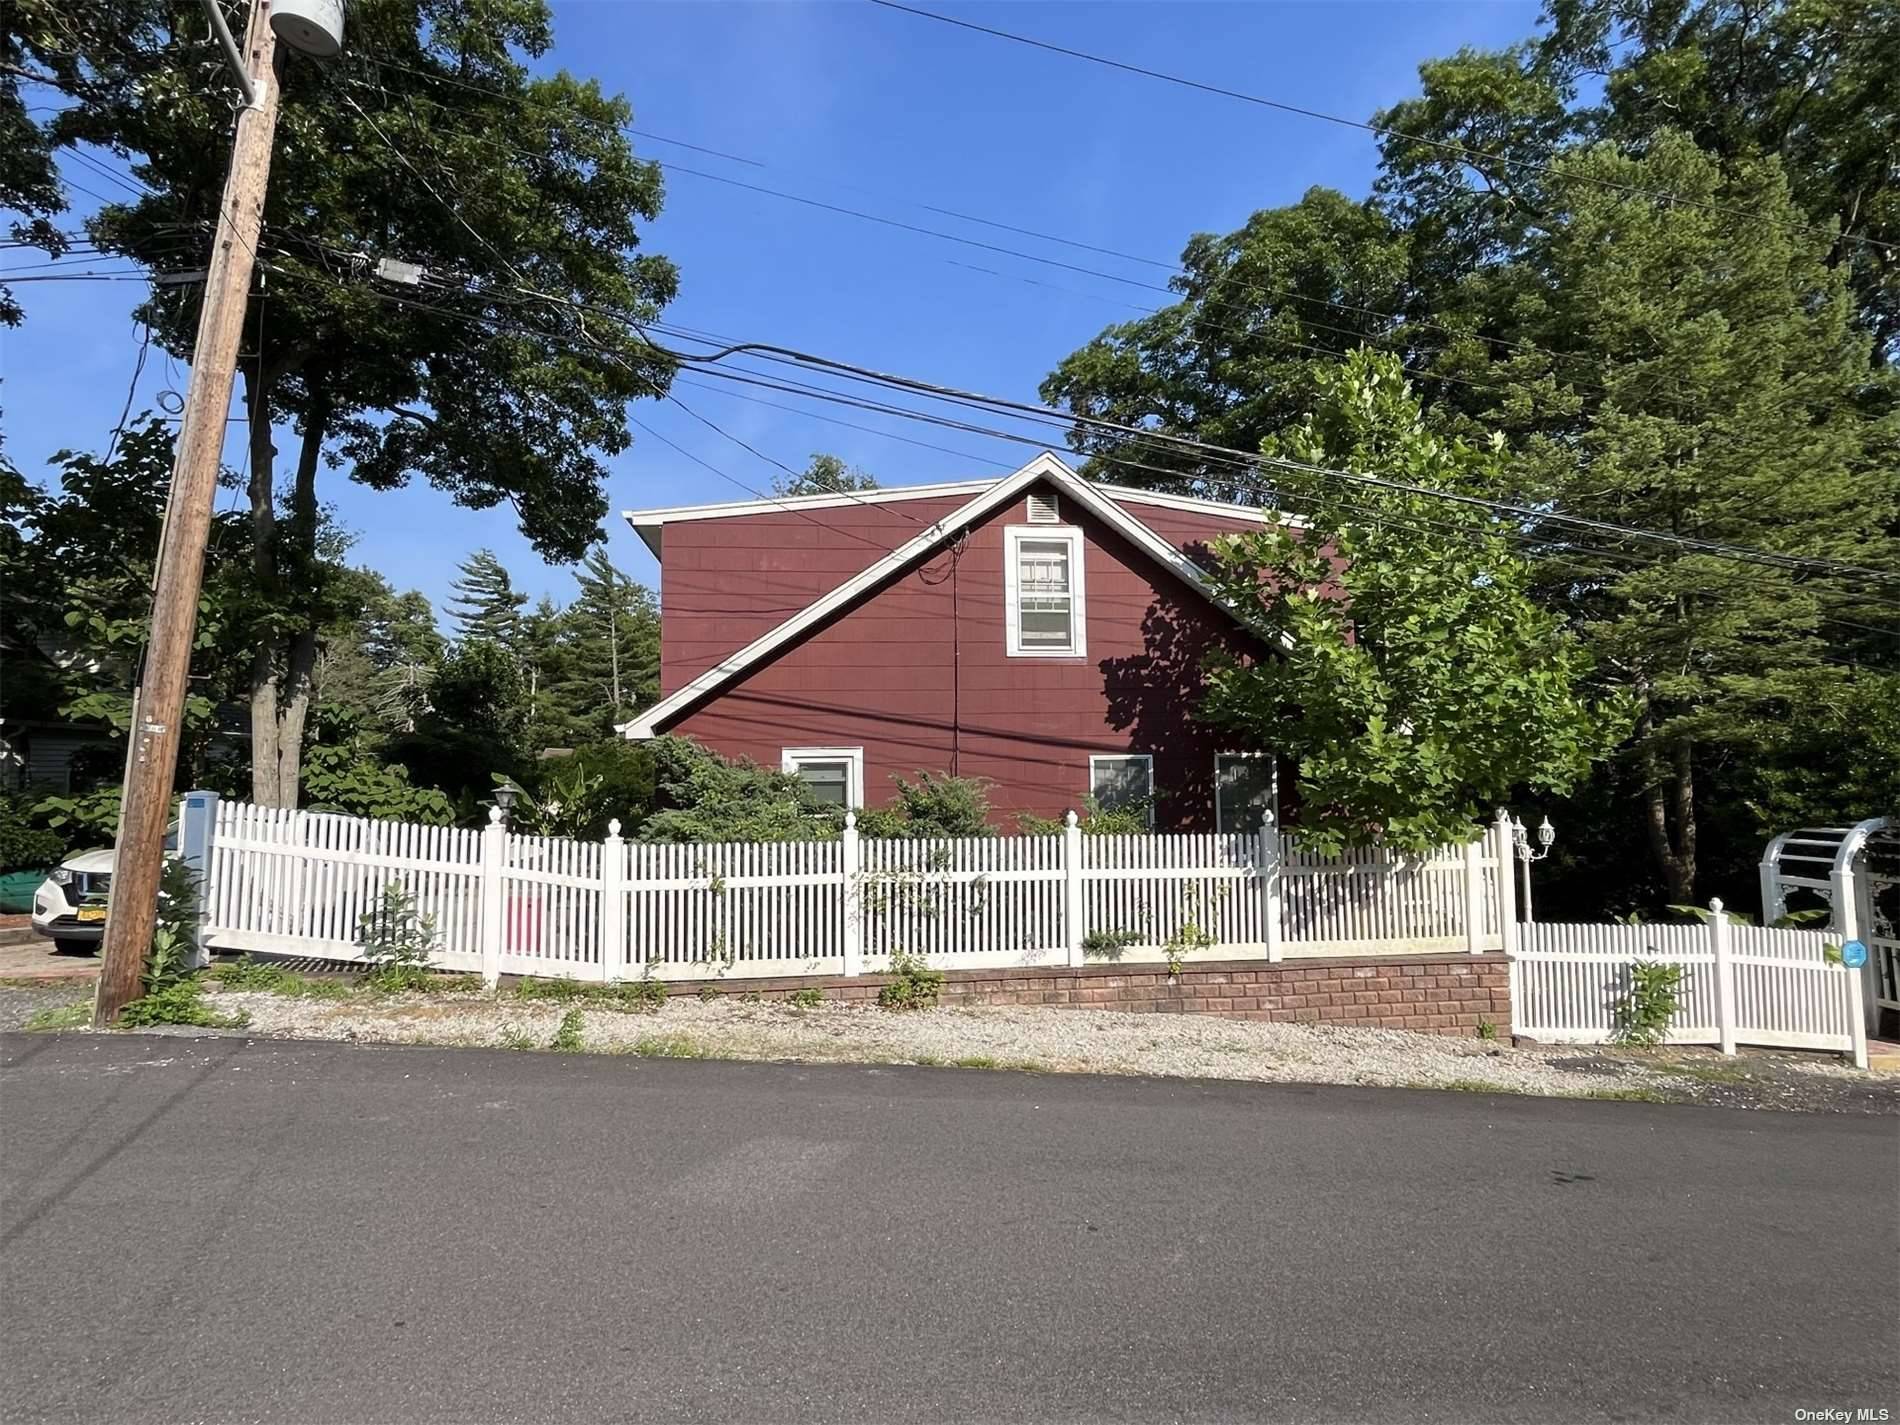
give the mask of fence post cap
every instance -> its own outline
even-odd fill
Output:
[[[1712,897],[1709,903],[1711,913],[1720,914],[1724,911],[1724,905],[1722,901],[1719,897]]]
[[[1065,828],[1076,828],[1079,824],[1079,818],[1077,813],[1074,809],[1070,809],[1065,812],[1064,821]]]
[[[609,837],[619,837],[622,829],[622,823],[616,818],[612,818],[608,823],[607,829]]]
[[[846,830],[855,830],[857,823],[856,811],[847,809],[845,813],[843,825]]]
[[[491,825],[499,825],[503,820],[504,814],[499,806],[491,806],[488,815],[488,820]]]

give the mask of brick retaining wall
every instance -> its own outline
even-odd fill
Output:
[[[1504,955],[1437,954],[1412,956],[1297,959],[1271,964],[1260,961],[1192,962],[1172,981],[1161,964],[1064,966],[946,971],[941,1000],[946,1004],[1069,1006],[1140,1012],[1201,1013],[1241,1019],[1376,1026],[1450,1035],[1474,1036],[1482,1020],[1508,1036],[1510,1021],[1508,961]],[[854,978],[817,976],[710,981],[721,993],[783,998],[800,988],[819,987],[829,999],[874,1000],[887,976],[870,975]]]

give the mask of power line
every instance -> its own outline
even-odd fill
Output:
[[[1857,241],[1882,250],[1892,250],[1895,245],[1859,234],[1834,233],[1815,224],[1779,222],[1757,212],[1708,202],[1665,190],[1557,170],[1551,164],[1518,158],[1412,134],[1383,125],[1353,119],[1088,52],[890,0],[870,0],[881,7],[1101,66],[1234,100],[1428,147],[1470,163],[1479,161],[1529,170],[1567,181],[1580,182],[1630,196],[1639,196],[1839,240]]]
[[[1222,271],[1207,280],[1210,290],[1190,322],[1197,332],[1213,332],[1328,357],[1339,356],[1339,349],[1216,319],[1210,313],[1237,311],[1246,295],[1276,297],[1390,324],[1385,330],[1328,323],[1302,312],[1281,310],[1307,329],[1329,332],[1397,353],[1404,369],[1423,380],[1448,383],[1476,390],[1528,395],[1509,375],[1486,377],[1445,370],[1407,358],[1420,347],[1407,339],[1411,333],[1433,331],[1449,339],[1438,351],[1460,341],[1474,341],[1485,349],[1531,355],[1598,374],[1607,369],[1602,358],[1579,352],[1569,352],[1415,316],[1269,285]],[[1175,300],[1168,307],[1116,302],[1152,317],[1180,309],[1195,299],[1178,288],[1081,265],[856,208],[659,159],[646,160],[664,171],[718,183],[821,211],[1164,295]],[[1061,243],[1194,276],[1186,267],[917,202],[918,207],[1055,243]],[[955,264],[989,276],[1109,302],[1108,294],[1088,292],[971,264]],[[1599,380],[1584,380],[1561,370],[1549,373],[1572,391],[1613,399],[1617,393]],[[453,128],[458,137],[532,160],[539,155],[489,134]],[[1644,403],[1695,417],[1703,408],[1662,393],[1649,393]],[[415,96],[451,114],[460,111],[424,96]],[[762,169],[768,165],[736,155],[721,155]],[[1549,396],[1530,397],[1538,407],[1548,406]],[[347,80],[359,84],[392,98],[384,88]],[[1232,289],[1216,299],[1212,289]]]
[[[1640,528],[1568,513],[1416,485],[1327,466],[1251,454],[1192,438],[1152,431],[878,371],[772,343],[735,341],[709,354],[696,355],[653,344],[655,351],[675,361],[721,376],[732,374],[718,365],[737,354],[751,353],[786,364],[828,372],[850,381],[906,391],[1015,418],[1104,431],[1157,448],[1192,451],[1217,462],[1258,472],[1262,467],[1295,470],[1356,485],[1476,507],[1520,521],[1530,529],[1555,524],[1610,537],[1665,545],[1683,551],[1802,573],[1900,583],[1900,575],[1825,558],[1794,555],[1727,542]],[[623,323],[650,342],[640,322],[610,309],[568,302]],[[523,298],[560,304],[563,300],[543,293],[523,293]],[[587,344],[610,359],[622,359],[590,339]],[[560,340],[559,335],[529,327],[538,338]],[[472,289],[443,284],[443,290],[485,295]],[[1249,484],[1230,472],[1225,477],[1238,487]],[[1278,488],[1264,481],[1258,487],[1272,494]],[[428,311],[443,312],[443,308],[411,303]],[[892,414],[915,414],[891,407]],[[1178,469],[1164,472],[1179,479]]]

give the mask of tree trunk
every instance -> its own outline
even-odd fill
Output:
[[[1693,744],[1686,738],[1672,745],[1667,766],[1659,749],[1647,746],[1643,754],[1648,842],[1652,858],[1663,880],[1669,904],[1694,904],[1696,872],[1696,825],[1694,809]],[[1647,711],[1638,724],[1639,739],[1650,727]]]
[[[260,805],[295,808],[300,798],[301,747],[311,699],[318,652],[316,629],[309,610],[291,605],[305,602],[315,586],[317,526],[316,473],[330,408],[320,394],[306,416],[288,519],[280,530],[275,514],[271,462],[274,452],[267,418],[260,419],[259,402],[253,401],[251,498],[256,571],[260,592],[272,601],[279,618],[291,624],[289,631],[270,630],[261,636],[253,659],[251,685],[253,801]],[[287,563],[295,577],[284,579]]]
[[[253,566],[257,595],[268,607],[277,593],[276,514],[274,499],[274,446],[269,416],[269,377],[247,371],[246,382],[250,446],[248,491],[251,507]],[[275,667],[279,639],[268,624],[260,631],[252,660],[250,684],[252,743],[252,801],[258,805],[278,806],[276,742],[277,722],[277,690]]]

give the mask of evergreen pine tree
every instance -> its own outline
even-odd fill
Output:
[[[486,641],[512,648],[518,643],[521,626],[521,611],[528,597],[514,590],[508,571],[490,550],[480,549],[461,564],[458,578],[452,581],[449,611],[462,641]]]

